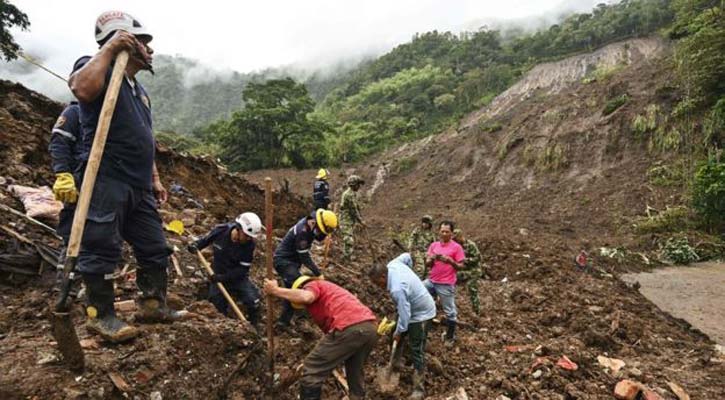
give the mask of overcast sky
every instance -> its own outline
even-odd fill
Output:
[[[28,15],[32,26],[28,32],[14,31],[16,39],[29,54],[43,55],[45,64],[65,76],[78,56],[93,53],[97,48],[94,41],[94,20],[103,11],[116,9],[128,12],[148,26],[154,34],[152,46],[158,54],[177,54],[196,59],[221,69],[231,69],[244,72],[283,65],[323,66],[337,60],[354,58],[364,54],[379,54],[402,42],[409,41],[414,33],[436,29],[457,31],[474,28],[483,21],[535,18],[545,16],[551,20],[563,12],[588,11],[601,0],[295,0],[237,1],[205,0],[201,1],[103,0],[10,0]],[[30,77],[19,78],[25,84],[36,86]]]

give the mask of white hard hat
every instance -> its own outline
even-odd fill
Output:
[[[106,11],[97,18],[95,25],[95,38],[97,43],[101,44],[107,40],[116,30],[123,30],[137,36],[148,36],[151,40],[152,36],[145,26],[139,20],[128,14],[120,11]]]
[[[248,236],[255,238],[261,233],[262,229],[262,224],[261,220],[255,213],[249,212],[245,212],[237,217],[235,221],[241,228],[244,233]]]

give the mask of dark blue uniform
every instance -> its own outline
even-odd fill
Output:
[[[78,169],[82,155],[82,139],[80,123],[80,110],[77,102],[73,101],[63,110],[53,128],[49,145],[49,151],[51,158],[53,172],[57,174],[65,172],[73,174],[78,190],[81,176],[78,175]],[[57,233],[63,238],[64,244],[68,241],[72,224],[72,221],[75,210],[75,204],[64,203],[63,208],[60,213]]]
[[[217,225],[211,232],[194,244],[200,250],[212,244],[213,248],[213,271],[223,285],[234,299],[240,299],[246,308],[250,322],[256,323],[258,319],[258,312],[260,297],[259,290],[249,278],[249,270],[252,264],[255,247],[254,240],[249,240],[245,243],[238,243],[231,240],[231,232],[237,225],[233,223]],[[227,315],[229,308],[227,302],[216,284],[211,284],[209,290],[209,299],[221,313]]]
[[[155,141],[153,136],[150,103],[146,92],[138,82],[126,78],[122,81],[92,197],[78,261],[78,271],[89,274],[111,274],[122,257],[122,240],[127,241],[132,247],[139,265],[137,283],[143,292],[147,284],[145,270],[160,280],[165,276],[171,251],[166,242],[162,229],[162,223],[156,207],[156,200],[152,191],[152,177],[155,149]],[[91,148],[105,94],[105,89],[93,102],[79,102],[84,151],[86,158]],[[82,57],[74,64],[74,71],[83,67],[91,57]],[[110,66],[106,76],[106,86],[110,80],[111,70]]]
[[[314,182],[313,191],[313,202],[315,209],[328,209],[330,202],[329,189],[329,183],[325,180],[319,179]]]
[[[310,254],[311,247],[314,240],[323,241],[326,237],[326,235],[309,227],[307,221],[315,218],[314,215],[302,219],[289,230],[275,250],[274,257],[274,266],[276,271],[283,281],[286,287],[291,288],[295,280],[301,276],[300,269],[303,264],[307,267],[317,276],[320,275],[320,271]],[[288,301],[283,301],[283,309],[279,322],[288,326],[294,311]]]

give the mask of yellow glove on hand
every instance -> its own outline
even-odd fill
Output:
[[[75,184],[73,175],[66,172],[56,173],[56,180],[53,186],[53,192],[56,200],[61,201],[65,203],[74,203],[77,201],[78,193]]]
[[[389,334],[395,326],[396,325],[396,321],[389,321],[385,316],[382,321],[379,324],[377,328],[377,334],[381,336],[383,336]]]

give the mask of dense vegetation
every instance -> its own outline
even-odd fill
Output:
[[[312,131],[296,140],[305,149],[297,154],[285,154],[271,162],[244,163],[243,168],[259,168],[269,165],[308,166],[355,161],[391,145],[437,132],[451,125],[466,113],[486,105],[532,66],[540,62],[590,50],[607,43],[625,38],[649,34],[672,23],[674,13],[667,0],[626,0],[614,5],[599,4],[591,13],[573,14],[546,30],[505,40],[498,31],[485,29],[457,34],[435,31],[415,35],[409,43],[402,44],[374,61],[363,63],[343,80],[339,75],[332,78],[307,81],[308,87],[318,98],[324,95],[309,119],[315,121],[324,121],[322,137],[318,131]],[[234,125],[225,120],[214,125],[218,127],[226,123],[228,127]],[[247,135],[241,128],[236,134]],[[227,130],[227,135],[233,135],[233,131]]]

